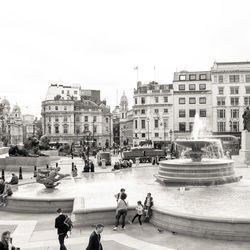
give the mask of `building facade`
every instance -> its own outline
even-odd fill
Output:
[[[144,84],[138,81],[137,87],[134,91],[134,104],[133,108],[134,122],[133,129],[134,133],[133,138],[133,144],[138,145],[144,142],[152,143],[156,147],[161,147],[167,141],[171,141],[172,132],[173,126],[173,97],[172,84],[159,84],[155,82],[152,82]]]
[[[239,135],[239,132],[243,130],[243,122],[242,115],[244,111],[245,107],[250,106],[250,62],[228,62],[216,63],[216,61],[211,69],[212,85],[212,93],[213,127],[213,131],[218,134],[232,134]]]
[[[103,147],[112,145],[112,115],[109,106],[106,105],[106,101],[100,101],[100,91],[90,90],[82,90],[80,86],[76,87],[77,86],[66,86],[53,84],[49,87],[45,101],[42,102],[42,115],[43,133],[49,137],[51,141],[59,142],[78,143],[89,143],[96,147]],[[69,98],[60,94],[65,94],[65,90],[69,92]]]
[[[196,114],[198,114],[202,121],[204,125],[204,129],[207,130],[207,133],[211,133],[213,127],[212,120],[212,102],[211,79],[211,75],[210,71],[191,72],[185,71],[184,71],[174,73],[173,87],[173,91],[174,99],[173,97],[174,121],[174,133],[175,139],[189,137],[193,131],[194,119]]]

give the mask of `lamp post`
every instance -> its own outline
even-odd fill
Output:
[[[169,132],[170,136],[170,143],[172,143],[172,136],[173,132],[171,128]]]

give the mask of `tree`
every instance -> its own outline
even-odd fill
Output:
[[[55,96],[54,99],[55,100],[60,100],[61,98],[61,94],[60,96],[59,94]]]

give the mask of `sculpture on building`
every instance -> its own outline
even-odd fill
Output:
[[[52,168],[48,170],[41,170],[39,169],[37,174],[36,181],[38,183],[45,185],[46,188],[54,188],[60,184],[60,180],[70,175],[68,174],[61,174],[59,173],[60,169],[60,167],[55,167],[57,168]]]
[[[243,130],[248,130],[246,131],[250,132],[250,111],[249,107],[247,107],[244,112],[242,116],[243,120]]]

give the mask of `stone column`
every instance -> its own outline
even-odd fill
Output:
[[[241,132],[241,149],[239,153],[240,157],[240,160],[245,163],[247,164],[250,163],[250,132],[249,132],[246,130],[245,130]]]

